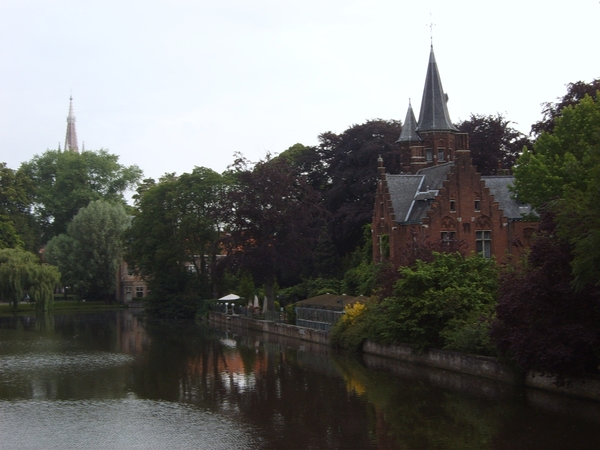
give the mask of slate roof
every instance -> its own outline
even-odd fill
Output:
[[[386,179],[395,217],[397,223],[420,223],[430,209],[430,205],[437,195],[455,162],[449,162],[444,164],[421,169],[416,175],[396,175],[386,174]],[[524,214],[532,213],[531,207],[513,198],[509,186],[513,184],[515,178],[511,176],[485,176],[483,180],[506,217],[513,220],[520,220]]]
[[[430,204],[436,196],[453,164],[454,163],[450,162],[444,164],[423,169],[416,174],[412,175],[393,175],[387,174],[386,178],[395,216],[396,222],[401,223],[415,223],[420,222],[427,212]]]
[[[508,187],[514,185],[514,176],[482,176],[482,180],[484,181],[486,186],[490,189],[490,193],[494,196],[494,200],[498,202],[499,206],[503,211],[505,216],[511,219],[521,219],[523,214],[528,214],[533,212],[530,205],[521,203],[518,199],[513,198],[513,194]]]
[[[431,48],[430,55],[420,112],[419,119],[416,131],[420,132],[433,131],[458,131],[451,121],[447,106],[448,97],[443,90],[442,84],[432,46]]]
[[[411,103],[409,101],[409,106],[399,139],[395,142],[417,142],[422,140],[416,130],[417,126],[417,123]]]

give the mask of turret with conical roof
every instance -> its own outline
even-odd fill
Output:
[[[70,96],[69,114],[67,118],[67,128],[65,142],[65,151],[71,151],[79,153],[77,137],[75,123],[76,119],[73,113],[73,107],[72,96]]]
[[[401,134],[397,141],[400,145],[401,165],[401,171],[405,173],[415,173],[424,168],[452,161],[460,153],[468,152],[468,137],[458,131],[451,121],[447,105],[448,97],[443,89],[432,45],[431,47],[418,123],[410,103]]]
[[[409,105],[405,120],[403,124],[401,133],[399,139],[395,142],[418,142],[422,140],[417,132],[417,123],[410,100],[409,101]]]

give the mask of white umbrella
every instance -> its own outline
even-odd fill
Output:
[[[258,309],[260,307],[259,302],[259,300],[256,294],[254,297],[254,303],[253,307]]]
[[[240,298],[238,295],[234,294],[229,294],[225,296],[218,299],[220,301],[226,301],[239,300]]]

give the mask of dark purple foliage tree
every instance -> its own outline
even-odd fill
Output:
[[[399,121],[376,119],[358,125],[354,125],[339,135],[332,132],[322,133],[319,137],[319,151],[326,167],[327,183],[323,190],[326,209],[331,213],[330,233],[341,256],[348,255],[358,246],[362,245],[362,234],[364,225],[371,223],[377,182],[377,160],[379,156],[383,157],[387,170],[396,174],[400,169],[400,148],[396,143],[401,131],[401,125]]]
[[[570,264],[572,248],[567,242],[556,237],[554,217],[547,213],[542,219],[537,239],[531,248],[527,267],[505,272],[502,278],[496,320],[492,327],[491,335],[501,353],[512,358],[522,370],[554,376],[558,385],[562,385],[571,378],[589,372],[597,372],[600,356],[600,290],[592,285],[577,292],[572,286],[573,277]]]
[[[588,83],[581,81],[567,84],[567,93],[561,98],[559,102],[548,102],[543,104],[543,119],[532,125],[531,132],[533,135],[538,136],[543,132],[552,132],[554,128],[556,119],[558,118],[565,107],[574,105],[578,103],[587,95],[593,98],[597,98],[597,92],[600,91],[600,79],[595,79]]]
[[[524,146],[531,146],[531,141],[522,133],[511,127],[511,122],[500,114],[487,116],[474,114],[468,119],[456,125],[461,132],[469,133],[469,146],[473,162],[479,172],[485,176],[498,174],[511,169]]]
[[[251,272],[256,282],[264,285],[269,309],[274,308],[274,284],[281,281],[300,274],[305,266],[325,224],[325,211],[322,206],[320,193],[308,184],[306,178],[298,174],[285,158],[267,158],[250,168],[248,162],[243,158],[239,158],[234,165],[232,175],[234,181],[227,196],[225,204],[230,216],[226,221],[229,225],[229,238],[228,242],[229,262],[240,268]]]

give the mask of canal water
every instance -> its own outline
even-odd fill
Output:
[[[228,330],[212,330],[203,325],[177,321],[153,321],[129,312],[95,313],[8,317],[0,318],[0,449],[395,449],[600,449],[600,404],[532,390],[519,389],[506,384],[374,358],[359,359],[333,354],[324,346],[285,340],[272,335],[238,335]]]

